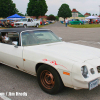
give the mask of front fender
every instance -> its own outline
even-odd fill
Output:
[[[40,62],[36,64],[39,65],[39,66],[35,66],[39,68],[39,67],[41,64],[45,64],[50,66],[54,68],[59,74],[61,78],[64,85],[65,86],[69,87],[73,87],[72,84],[72,72],[71,72],[73,64],[71,60],[70,62],[68,61],[69,62],[65,61],[64,62],[62,61],[59,62],[57,59],[57,61],[47,60],[49,59],[44,59],[40,61],[38,61]]]
[[[58,62],[60,61],[50,60],[46,59],[43,59],[37,63],[41,63],[49,65],[56,69],[59,69],[57,68],[61,69],[68,70],[67,67],[60,63]]]

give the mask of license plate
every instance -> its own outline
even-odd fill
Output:
[[[89,83],[89,90],[91,90],[96,87],[98,86],[98,79],[94,80]]]

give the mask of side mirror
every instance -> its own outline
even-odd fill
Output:
[[[12,46],[13,44],[15,48],[18,48],[17,44],[19,43],[17,41],[13,41],[12,44]]]

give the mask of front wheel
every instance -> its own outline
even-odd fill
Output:
[[[48,65],[47,65],[43,64],[45,65],[40,66],[37,72],[37,79],[40,86],[42,90],[50,94],[55,94],[59,92],[63,87],[63,84],[59,74],[58,73],[55,69]]]

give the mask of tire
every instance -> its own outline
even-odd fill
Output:
[[[27,25],[22,26],[25,28],[27,28]]]
[[[36,24],[37,29],[39,26],[39,24]]]
[[[80,25],[82,25],[81,22]]]
[[[44,65],[46,64],[42,65],[41,65],[37,71],[37,78],[39,85],[41,88],[41,89],[47,93],[51,94],[55,94],[59,92],[61,89],[62,91],[63,86],[64,86],[61,79],[59,74],[58,73],[55,69],[48,65]]]

